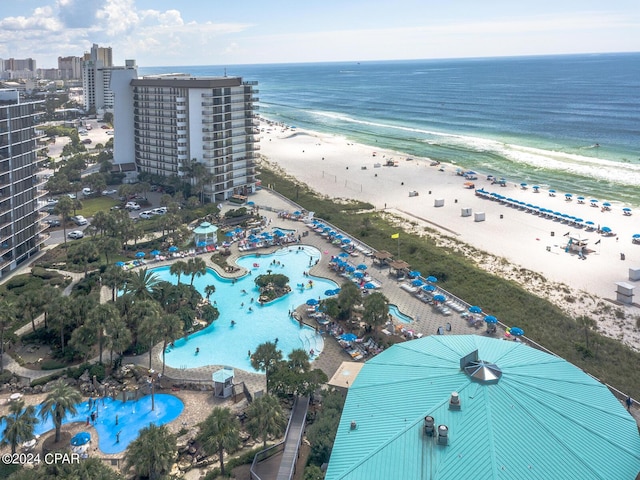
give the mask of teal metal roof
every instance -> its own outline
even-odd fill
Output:
[[[640,469],[640,438],[637,423],[605,386],[566,361],[519,343],[471,335],[427,337],[395,345],[366,363],[349,390],[325,480],[351,479],[432,479],[436,480],[451,479],[635,479]],[[503,371],[498,382],[485,383],[472,379],[460,367],[460,359],[477,349],[479,359],[494,363]],[[437,444],[436,437],[424,436],[424,416],[435,418],[435,424],[448,426],[448,445]],[[461,406],[459,411],[449,409],[449,400],[453,391],[458,392]]]

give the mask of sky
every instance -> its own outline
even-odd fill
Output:
[[[139,66],[218,65],[479,57],[640,51],[640,11],[637,0],[619,0],[604,2],[600,0],[325,0],[321,1],[261,0],[226,1],[214,0],[0,0],[0,58],[35,58],[38,68],[56,68],[58,56],[80,56],[94,44],[113,47],[114,64],[123,65],[125,59],[135,59]]]

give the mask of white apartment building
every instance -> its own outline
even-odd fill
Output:
[[[254,191],[256,182],[255,173],[255,161],[259,147],[258,143],[256,111],[258,98],[257,82],[246,82],[240,77],[225,77],[197,78],[181,74],[152,76],[130,79],[127,89],[126,75],[112,77],[111,89],[115,92],[115,131],[114,160],[115,164],[135,161],[138,171],[164,176],[186,176],[181,167],[193,160],[204,164],[211,177],[204,189],[207,200],[213,202],[225,200],[234,195],[246,195]]]
[[[46,237],[43,232],[48,227],[40,222],[47,214],[39,212],[47,205],[43,198],[47,193],[44,187],[46,180],[43,176],[37,174],[37,152],[44,147],[38,145],[38,139],[44,137],[43,133],[37,129],[38,102],[20,102],[19,91],[12,89],[0,89],[0,278],[5,275],[40,250]]]

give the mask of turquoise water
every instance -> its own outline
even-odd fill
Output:
[[[396,305],[389,305],[389,314],[390,314],[403,323],[410,323],[414,320],[412,318],[406,315],[400,311]]]
[[[72,416],[66,416],[63,421],[63,425],[74,422],[86,422],[92,412],[97,412],[97,418],[93,425],[97,431],[99,439],[99,447],[104,453],[113,454],[119,453],[125,450],[129,444],[137,438],[140,431],[152,423],[159,426],[173,421],[182,413],[184,406],[181,400],[173,395],[163,394],[154,394],[155,410],[151,411],[151,396],[147,395],[137,400],[124,402],[107,398],[95,401],[91,409],[86,401],[76,405],[77,413]],[[50,416],[45,423],[41,421],[35,426],[34,433],[39,436],[55,428]],[[40,420],[40,408],[38,405],[36,413]],[[0,426],[0,431],[4,432],[4,421]],[[118,425],[116,425],[116,415],[118,419]],[[119,443],[117,437],[120,432]]]
[[[216,292],[209,299],[220,311],[219,319],[205,329],[175,342],[175,347],[167,350],[166,364],[175,368],[193,368],[208,365],[229,366],[255,372],[250,363],[249,352],[254,352],[258,345],[278,339],[277,345],[285,357],[294,349],[300,348],[308,352],[313,349],[316,355],[323,350],[322,336],[309,327],[301,327],[288,313],[312,298],[316,300],[326,298],[325,291],[337,288],[336,282],[320,278],[304,276],[304,272],[320,258],[321,252],[315,248],[307,246],[300,247],[296,245],[278,250],[271,254],[252,254],[241,257],[237,263],[251,272],[235,282],[222,278],[212,269],[205,276],[195,279],[194,286],[204,297],[204,288],[211,283],[216,286]],[[258,303],[259,292],[254,282],[257,275],[266,274],[268,270],[288,276],[292,292],[264,306]],[[177,277],[171,275],[167,266],[152,270],[162,279],[176,284]],[[309,280],[313,281],[313,287],[308,286]]]
[[[227,69],[229,75],[241,75],[247,80],[259,81],[260,114],[270,119],[303,128],[343,136],[353,141],[401,152],[411,156],[427,157],[457,164],[462,167],[507,178],[510,182],[523,182],[640,206],[640,145],[640,53],[622,53],[489,58],[257,65],[235,65]],[[223,68],[212,66],[150,67],[140,69],[141,74],[186,71],[194,75],[219,75]]]

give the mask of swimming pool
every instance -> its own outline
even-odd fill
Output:
[[[292,350],[300,348],[307,352],[313,350],[317,356],[323,348],[322,336],[309,327],[300,328],[299,323],[288,314],[311,298],[318,299],[326,298],[324,291],[337,288],[337,284],[331,280],[303,275],[320,258],[321,252],[314,247],[294,245],[277,250],[270,254],[249,254],[238,259],[237,264],[251,272],[235,282],[221,277],[210,268],[206,275],[195,279],[194,286],[204,297],[204,288],[210,284],[215,285],[216,291],[210,299],[220,312],[218,320],[203,330],[176,341],[174,348],[169,348],[166,354],[166,364],[174,368],[186,369],[210,365],[229,366],[256,373],[251,365],[249,352],[254,352],[257,346],[268,341],[275,342],[285,358]],[[285,274],[293,291],[283,297],[263,305],[257,302],[260,293],[253,280],[259,275],[269,272]],[[151,270],[161,279],[175,284],[178,278],[170,274],[168,265]]]
[[[403,323],[410,323],[414,320],[412,318],[406,315],[399,311],[398,307],[396,305],[390,304],[389,307],[389,314],[390,314],[395,317]]]
[[[147,395],[139,399],[125,402],[108,398],[94,400],[91,410],[87,401],[76,404],[77,414],[72,416],[67,415],[63,420],[63,424],[75,422],[86,422],[92,412],[97,412],[97,417],[93,425],[96,429],[99,439],[99,447],[104,453],[113,454],[119,453],[125,450],[131,442],[137,438],[140,430],[153,423],[159,426],[175,420],[182,412],[184,408],[183,402],[174,395],[164,394],[154,394],[155,410],[151,411],[151,396]],[[41,408],[37,405],[36,414],[39,421],[35,426],[34,434],[41,435],[55,428],[51,416],[48,417],[46,422],[42,422],[40,415]],[[0,426],[0,432],[4,432],[4,421]],[[119,420],[116,426],[116,415]],[[119,443],[117,436],[119,432]]]

